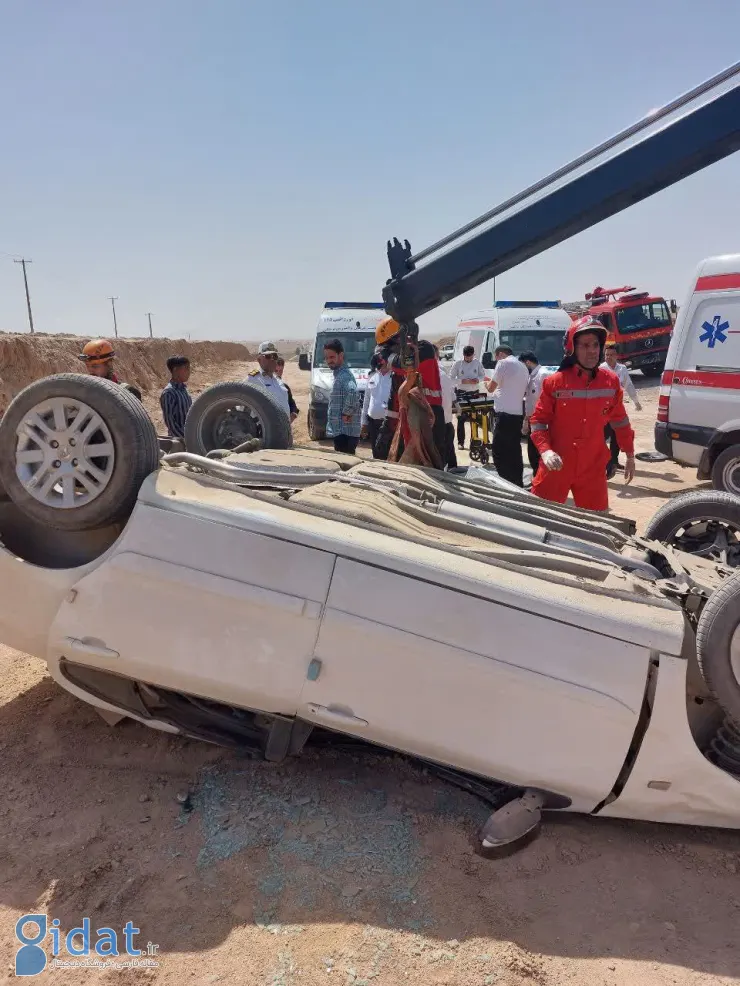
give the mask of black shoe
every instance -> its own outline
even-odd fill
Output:
[[[464,450],[465,448],[464,444],[458,444],[458,449],[460,450]]]
[[[616,464],[610,462],[607,466],[606,473],[607,480],[611,480],[614,476],[617,470]]]

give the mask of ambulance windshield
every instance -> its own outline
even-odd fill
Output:
[[[339,339],[344,346],[345,365],[355,369],[368,369],[376,347],[374,331],[358,331],[344,332],[319,332],[316,337],[314,360],[314,366],[321,367],[327,367],[324,352],[324,346],[335,339]]]
[[[564,355],[564,330],[535,331],[529,330],[511,330],[500,332],[499,339],[501,344],[509,346],[517,357],[526,352],[534,352],[540,364],[544,366],[559,365]]]

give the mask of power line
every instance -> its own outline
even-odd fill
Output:
[[[23,258],[19,259],[14,259],[14,262],[22,265],[22,267],[27,305],[30,333],[34,334],[34,328],[30,295],[27,275],[26,264],[32,262],[30,259]]]
[[[118,300],[118,296],[113,296],[108,299],[111,301],[113,318],[114,332],[116,338],[118,337],[117,322],[115,303],[116,300]]]

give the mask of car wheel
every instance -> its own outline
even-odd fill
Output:
[[[740,498],[740,443],[725,449],[717,457],[712,468],[712,483],[715,489],[725,491]]]
[[[661,376],[665,368],[665,364],[657,364],[646,366],[641,368],[643,376],[647,378],[653,378]]]
[[[691,554],[698,555],[731,567],[740,567],[740,499],[728,493],[712,491],[692,491],[679,496],[664,505],[655,515],[647,526],[645,535],[648,539],[661,541],[671,547]]]
[[[697,630],[697,657],[705,681],[712,695],[723,710],[736,724],[740,724],[740,573],[737,573],[711,595],[701,615]]]
[[[186,419],[185,432],[185,442],[188,452],[204,455],[216,449],[233,449],[252,438],[260,439],[264,448],[283,449],[292,447],[292,432],[289,416],[266,391],[250,384],[235,382],[225,382],[211,387],[205,391],[194,401]]]
[[[0,422],[0,481],[15,504],[28,517],[56,530],[93,531],[127,518],[133,508],[142,481],[159,466],[159,451],[156,431],[140,401],[118,385],[102,379],[75,374],[59,374],[32,383],[16,396]]]
[[[308,425],[309,437],[311,441],[323,441],[326,437],[326,429],[316,425],[314,417],[310,409],[309,411],[308,420]]]

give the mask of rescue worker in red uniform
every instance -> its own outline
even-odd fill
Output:
[[[598,511],[608,510],[608,493],[606,467],[610,454],[604,440],[604,428],[607,423],[613,428],[621,450],[626,453],[625,484],[630,483],[635,476],[634,433],[623,403],[623,393],[617,374],[601,366],[607,335],[604,327],[587,316],[572,324],[566,336],[565,357],[556,373],[545,378],[537,405],[530,419],[531,437],[542,459],[532,486],[532,493],[544,499],[563,504],[571,492],[577,507]]]
[[[379,434],[378,443],[383,453],[382,457],[386,459],[399,419],[398,390],[407,378],[407,371],[400,365],[399,338],[400,325],[393,319],[387,316],[376,328],[376,342],[390,365],[393,377],[387,413]],[[446,430],[442,397],[440,370],[433,344],[423,340],[418,341],[418,370],[424,395],[434,414],[433,439],[443,464],[446,460]],[[399,455],[409,439],[409,434],[402,434]]]

